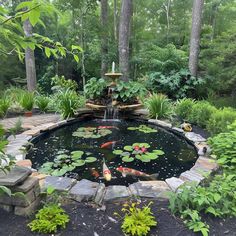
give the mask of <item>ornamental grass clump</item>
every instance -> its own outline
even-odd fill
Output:
[[[145,105],[149,111],[149,114],[150,118],[159,119],[164,118],[168,118],[172,116],[173,112],[173,107],[170,99],[168,99],[166,95],[162,94],[152,94],[148,99]]]
[[[37,96],[35,100],[36,105],[37,105],[40,110],[40,111],[45,112],[48,110],[48,106],[50,101],[50,98],[40,95],[42,96]]]
[[[20,100],[19,102],[22,107],[25,111],[32,111],[34,104],[34,93],[30,92],[25,92],[21,95]]]

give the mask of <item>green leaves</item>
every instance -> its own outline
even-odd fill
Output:
[[[112,131],[108,129],[104,129],[100,128],[102,129],[95,127],[81,127],[76,130],[78,131],[75,131],[72,135],[76,137],[83,138],[88,139],[86,138],[91,138],[95,139],[106,136],[112,133]]]
[[[134,131],[136,130],[140,132],[147,133],[155,133],[158,131],[155,129],[151,128],[146,125],[141,125],[137,127],[129,127],[126,129]]]

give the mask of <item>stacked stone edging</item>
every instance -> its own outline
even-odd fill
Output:
[[[44,175],[41,179],[44,179],[44,184],[41,184],[44,188],[49,185],[60,191],[68,191],[70,197],[77,201],[95,201],[98,205],[105,201],[115,201],[125,199],[132,197],[163,198],[168,198],[168,191],[176,192],[180,186],[187,182],[195,182],[198,184],[206,179],[206,174],[209,175],[219,168],[215,159],[210,158],[210,148],[207,144],[205,139],[200,135],[193,132],[185,132],[181,129],[173,126],[167,122],[159,120],[148,120],[148,123],[154,124],[167,129],[182,136],[194,145],[197,151],[199,156],[194,166],[189,170],[182,173],[179,178],[175,177],[168,178],[164,181],[142,181],[132,184],[128,187],[118,185],[105,187],[105,185],[87,180],[76,181],[76,180],[65,177],[56,177]],[[10,137],[10,142],[7,146],[7,153],[14,154],[17,158],[17,160],[24,160],[26,156],[22,152],[22,145],[27,146],[28,141],[42,132],[48,131],[61,126],[69,122],[64,120],[56,123],[50,123],[35,127],[31,130],[17,136],[15,140]],[[35,177],[42,176],[39,174],[33,173]],[[69,184],[66,188],[61,185],[67,183]],[[73,121],[74,119],[69,120]]]

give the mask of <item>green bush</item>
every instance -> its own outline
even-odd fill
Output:
[[[188,121],[191,122],[195,123],[200,126],[204,128],[206,127],[207,123],[210,119],[213,113],[217,111],[217,109],[208,102],[204,101],[199,101],[194,104],[191,111],[187,116],[188,117]]]
[[[30,92],[25,92],[21,95],[20,100],[19,102],[23,109],[27,111],[32,111],[34,104],[34,93]]]
[[[126,213],[121,227],[123,232],[128,235],[137,236],[146,236],[149,232],[151,228],[157,225],[155,218],[152,213],[150,207],[151,202],[146,206],[142,208],[137,207],[137,203],[132,203],[130,207],[128,204],[123,205],[126,206],[121,210]]]
[[[193,107],[196,103],[195,100],[188,98],[184,98],[182,99],[177,101],[175,105],[175,111],[176,115],[180,117],[181,119],[186,120],[188,119],[189,115],[190,114],[191,114]]]
[[[69,221],[69,217],[61,207],[56,204],[50,204],[52,205],[44,206],[36,215],[36,219],[34,220],[30,223],[28,225],[33,232],[35,231],[39,233],[43,233],[47,234],[56,233],[59,227],[60,228],[65,229],[66,225]]]
[[[4,117],[7,113],[7,112],[11,105],[11,99],[10,101],[7,97],[3,97],[5,98],[0,99],[0,117]]]
[[[233,123],[236,119],[236,110],[231,108],[225,108],[217,110],[211,115],[211,117],[208,122],[207,125],[207,130],[212,134],[217,134],[223,132],[224,132],[227,130],[227,126]]]
[[[100,79],[92,78],[86,83],[85,88],[85,94],[86,98],[91,99],[98,99],[106,95],[105,92],[106,89],[108,85],[108,82],[105,80],[101,78]]]
[[[66,78],[64,76],[60,76],[56,75],[56,76],[52,78],[52,83],[50,83],[54,86],[51,89],[55,92],[62,90],[66,90],[68,89],[73,90],[77,90],[78,86],[76,82],[72,80],[68,79],[64,79]]]
[[[234,127],[234,130],[225,133],[221,133],[209,139],[209,141],[208,141],[211,146],[213,150],[213,154],[215,154],[217,159],[217,162],[225,168],[235,171],[236,169],[236,130]],[[230,127],[233,129],[233,126]],[[234,125],[236,123],[235,121]]]
[[[35,100],[36,105],[37,105],[40,110],[40,111],[45,112],[48,110],[48,106],[50,101],[50,98],[40,95],[42,96],[37,96]]]
[[[153,119],[162,118],[168,118],[172,115],[173,111],[173,107],[171,102],[170,99],[168,99],[166,95],[160,94],[154,94],[148,98],[146,104],[145,104],[148,110],[149,110],[149,114],[150,118],[155,118]]]
[[[57,104],[57,109],[64,119],[67,119],[74,116],[78,108],[84,106],[84,101],[85,103],[84,97],[77,95],[77,93],[73,90],[68,89],[65,91],[63,90],[58,92],[54,98],[55,100],[56,98],[55,104]]]

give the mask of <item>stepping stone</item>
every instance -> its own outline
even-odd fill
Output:
[[[106,188],[106,192],[104,197],[104,201],[108,202],[112,201],[123,200],[129,198],[130,196],[129,192],[127,187],[125,186],[113,185],[115,186],[109,186]]]
[[[72,199],[73,199],[80,202],[85,201],[89,201],[94,199],[99,185],[99,183],[93,182],[86,179],[83,179],[73,186],[69,192],[70,195]]]
[[[6,174],[2,171],[0,171],[0,185],[9,186],[14,186],[19,183],[23,182],[32,172],[29,168],[17,166],[16,166],[12,168],[11,171]]]
[[[98,185],[100,186],[98,186],[96,195],[94,201],[96,204],[101,205],[102,203],[105,192],[106,187],[105,186],[102,182],[101,184]]]
[[[76,180],[71,178],[65,177],[48,176],[45,179],[44,185],[43,188],[46,189],[50,186],[51,187],[58,191],[68,191],[76,182]]]
[[[188,181],[197,182],[199,184],[203,179],[204,181],[204,177],[199,173],[193,170],[189,170],[191,171],[187,171],[183,172],[180,176],[180,180],[181,179],[184,181]]]
[[[174,177],[170,178],[167,178],[165,181],[171,189],[175,192],[176,192],[179,187],[185,183],[184,181],[178,178]]]
[[[18,166],[21,166],[29,168],[33,167],[32,166],[32,164],[31,160],[27,159],[23,160],[21,160],[16,162],[17,167]]]
[[[167,192],[171,191],[171,190],[167,184],[163,181],[141,181],[130,185],[129,188],[132,194],[132,195],[140,197],[153,198],[164,198],[168,197],[166,195]]]
[[[150,119],[149,121],[148,119],[148,122],[159,125],[159,126],[171,128],[172,126],[173,125],[169,123],[161,120],[154,119]]]
[[[185,134],[186,138],[193,142],[204,142],[207,140],[200,135],[193,132],[188,132],[186,133]]]

